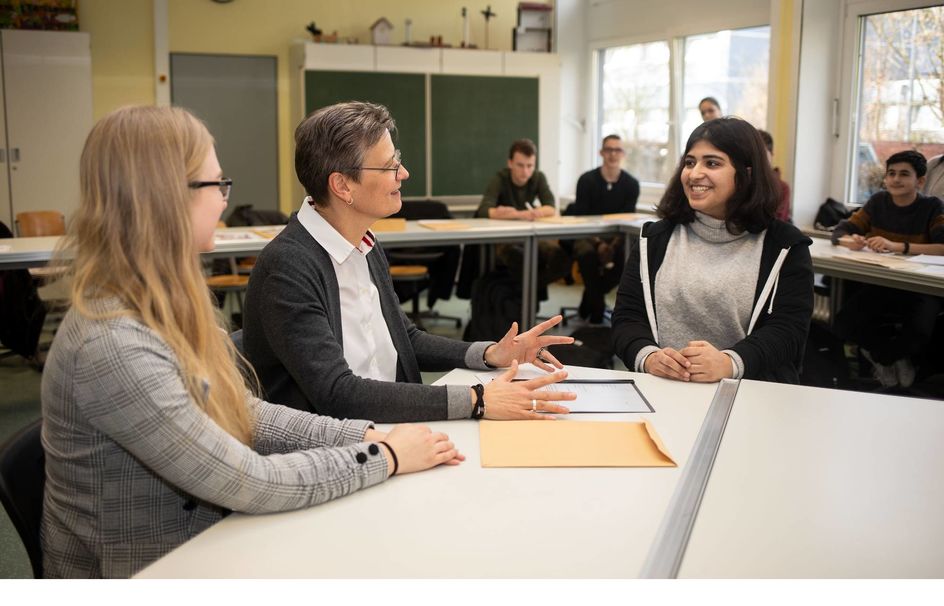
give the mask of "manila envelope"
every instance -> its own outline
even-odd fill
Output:
[[[480,438],[481,466],[486,467],[676,467],[676,464],[649,422],[591,422],[558,420],[554,421],[480,421]]]
[[[400,218],[386,218],[375,221],[370,228],[372,232],[390,232],[405,231],[406,227],[406,219]]]

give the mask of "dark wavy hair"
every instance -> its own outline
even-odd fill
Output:
[[[723,117],[706,122],[695,128],[689,138],[677,168],[666,189],[656,209],[658,216],[676,223],[687,224],[694,220],[695,214],[684,192],[681,177],[686,157],[697,142],[705,141],[726,154],[730,159],[735,169],[735,192],[727,202],[725,210],[725,222],[727,230],[732,233],[750,232],[759,233],[768,227],[775,219],[775,214],[780,198],[780,189],[768,160],[765,144],[757,130],[749,123],[739,118]]]

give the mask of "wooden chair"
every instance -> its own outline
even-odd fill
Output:
[[[15,224],[17,237],[26,237],[59,236],[65,234],[65,219],[63,213],[56,211],[31,211],[18,213],[15,218]]]

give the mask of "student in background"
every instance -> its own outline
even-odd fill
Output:
[[[392,140],[395,124],[385,106],[352,101],[323,108],[308,116],[296,129],[295,172],[308,195],[286,227],[257,257],[246,296],[244,335],[245,354],[258,373],[267,394],[292,407],[343,417],[362,417],[384,422],[480,418],[509,419],[545,419],[539,412],[567,413],[556,401],[572,398],[572,394],[539,391],[540,387],[561,380],[566,374],[560,371],[532,381],[512,382],[516,362],[532,362],[548,371],[563,367],[544,347],[551,344],[573,342],[571,337],[543,336],[544,332],[561,321],[560,315],[519,334],[516,321],[500,341],[465,342],[426,333],[415,326],[399,306],[383,250],[369,228],[374,222],[397,212],[401,208],[400,186],[409,175]],[[502,378],[471,388],[465,385],[435,386],[422,384],[421,371],[450,370],[457,367],[479,369],[512,367]]]
[[[833,244],[856,250],[867,248],[877,252],[891,252],[903,254],[944,254],[944,204],[940,199],[923,195],[918,192],[925,183],[927,167],[925,157],[915,150],[897,152],[887,159],[883,190],[874,195],[848,219],[839,223],[831,236]],[[916,372],[911,358],[929,343],[942,300],[934,296],[863,284],[858,291],[844,302],[836,320],[836,329],[842,338],[859,344],[863,355],[873,366],[875,376],[884,387],[902,386],[909,387],[914,381]],[[901,329],[892,333],[879,329],[878,323],[883,316],[901,324]]]
[[[790,186],[781,177],[780,169],[777,167],[773,167],[773,173],[778,183],[781,194],[781,198],[776,213],[776,218],[786,222],[791,222],[791,193]],[[768,158],[772,167],[773,151],[774,144],[772,137],[767,131],[758,129],[763,140],[768,153]]]
[[[481,218],[531,221],[556,215],[555,200],[543,172],[536,170],[537,148],[531,139],[521,139],[513,142],[509,149],[507,166],[496,173],[488,184],[475,216]],[[547,299],[546,288],[548,284],[564,277],[570,273],[571,260],[557,242],[542,239],[539,243],[538,283],[540,290],[539,299]],[[511,271],[513,275],[521,275],[523,260],[523,251],[519,245],[501,244],[496,246],[496,255]]]
[[[640,192],[639,182],[621,167],[625,153],[620,136],[613,134],[604,138],[600,152],[603,163],[600,167],[586,172],[577,181],[575,203],[567,209],[567,214],[578,215],[596,215],[634,212]],[[625,238],[621,235],[610,237],[581,239],[574,242],[572,255],[578,265],[585,286],[579,309],[579,315],[593,324],[602,323],[605,309],[605,294],[619,283],[624,265],[625,254],[624,250]]]
[[[704,98],[698,103],[698,108],[704,123],[705,122],[721,117],[722,115],[720,104],[716,98],[710,96]]]
[[[690,136],[681,161],[658,206],[659,222],[646,224],[627,264],[619,290],[612,320],[614,349],[629,369],[683,381],[715,382],[725,378],[744,378],[797,383],[813,306],[813,276],[809,245],[813,242],[793,226],[780,221],[773,216],[781,198],[760,135],[748,122],[728,116],[701,124]]]
[[[267,403],[249,394],[236,362],[238,355],[222,327],[205,283],[198,252],[213,250],[214,229],[226,204],[232,181],[223,178],[210,135],[201,121],[179,108],[126,107],[101,119],[90,132],[80,162],[81,202],[71,222],[66,247],[73,261],[72,303],[51,347],[42,381],[43,443],[46,455],[46,478],[41,535],[45,574],[49,577],[128,577],[232,512],[265,513],[308,507],[376,484],[393,475],[463,460],[446,436],[419,426],[399,426],[387,433],[376,431],[369,421],[331,419]]]

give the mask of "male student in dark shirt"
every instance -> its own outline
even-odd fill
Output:
[[[481,218],[532,221],[557,214],[554,196],[550,189],[545,175],[536,169],[537,149],[533,141],[525,138],[513,142],[509,150],[507,167],[497,172],[489,182],[475,216]],[[542,300],[546,298],[546,285],[567,275],[571,264],[569,257],[556,241],[540,240],[539,245],[538,282],[540,290],[539,295]],[[523,260],[523,254],[519,245],[496,245],[497,257],[519,276]]]
[[[944,255],[944,204],[939,198],[921,195],[919,191],[926,181],[927,163],[923,155],[911,150],[895,153],[887,159],[883,190],[874,195],[848,219],[839,223],[832,234],[832,242],[855,250],[866,248],[879,252]],[[864,357],[873,364],[875,376],[885,388],[900,385],[907,388],[914,382],[915,372],[911,357],[929,343],[941,305],[941,299],[933,296],[865,284],[846,301],[837,317],[836,327],[842,337],[859,344]],[[879,319],[890,314],[902,325],[891,337],[878,330]]]
[[[611,134],[604,138],[599,153],[603,160],[602,165],[581,175],[577,182],[575,203],[565,211],[569,215],[596,215],[634,212],[640,192],[639,182],[621,167],[625,154],[621,139],[617,134]],[[578,265],[585,287],[579,309],[580,316],[589,320],[592,325],[602,323],[605,309],[605,295],[620,282],[625,259],[623,235],[610,237],[581,239],[574,242],[572,255]]]

